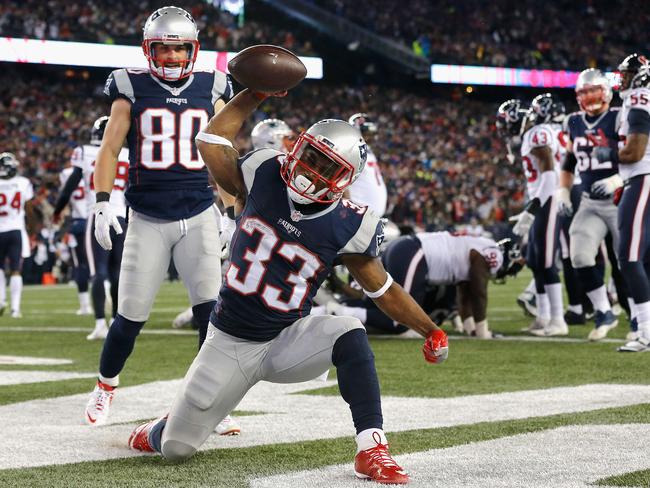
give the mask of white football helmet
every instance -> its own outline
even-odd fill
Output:
[[[356,180],[365,167],[368,149],[367,145],[357,129],[345,121],[333,119],[327,119],[316,123],[299,136],[293,148],[283,161],[281,174],[288,187],[289,197],[298,204],[320,203],[332,203],[340,198],[344,190]]]
[[[608,80],[599,69],[589,68],[581,72],[578,77],[575,88],[576,98],[580,109],[588,113],[600,113],[604,106],[612,101],[612,88]],[[601,88],[595,90],[593,88]]]
[[[149,64],[151,73],[162,79],[172,81],[183,79],[191,74],[200,46],[198,39],[198,28],[193,18],[188,12],[181,8],[173,6],[168,6],[159,9],[150,15],[144,26],[142,47]],[[156,57],[155,48],[156,43],[171,45],[188,45],[188,56],[186,60],[180,61],[181,67],[166,67],[167,62]]]
[[[284,121],[277,119],[266,119],[256,124],[251,133],[252,144],[254,149],[271,148],[283,152],[288,152],[292,149],[293,143],[291,139],[295,134],[288,125]]]

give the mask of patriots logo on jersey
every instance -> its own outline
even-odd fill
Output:
[[[365,166],[367,160],[368,148],[367,144],[363,144],[359,146],[360,156],[361,161],[362,159],[362,169],[364,165]]]
[[[381,245],[383,242],[385,238],[385,219],[381,219],[380,221],[379,228],[375,236],[376,242],[376,249],[380,249]]]

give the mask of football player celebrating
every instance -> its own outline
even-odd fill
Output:
[[[487,289],[491,278],[502,278],[513,272],[508,254],[511,244],[509,239],[499,243],[487,238],[470,236],[456,236],[446,232],[431,232],[401,237],[390,243],[382,256],[382,261],[388,273],[424,308],[428,291],[432,285],[456,285],[459,311],[465,333],[473,334],[482,339],[492,338],[486,315],[487,307]],[[356,306],[339,305],[335,301],[328,304],[327,310],[335,315],[348,315],[358,318],[363,324],[379,329],[383,332],[399,334],[408,329],[386,316],[371,300],[364,299]]]
[[[569,153],[563,165],[560,177],[560,186],[556,193],[561,213],[569,215],[573,213],[570,191],[574,184],[574,173],[578,172],[581,182],[582,194],[578,209],[573,217],[569,232],[569,241],[571,262],[593,306],[595,313],[595,327],[589,334],[589,340],[600,340],[619,323],[611,309],[603,277],[596,264],[596,258],[600,247],[607,234],[611,233],[614,245],[618,246],[617,210],[612,197],[614,191],[601,191],[609,185],[620,186],[621,182],[617,166],[612,160],[601,162],[592,155],[594,146],[589,139],[590,134],[605,137],[611,145],[618,139],[619,109],[610,107],[612,91],[607,79],[598,69],[587,69],[580,73],[576,85],[576,95],[581,111],[570,115],[566,121]],[[613,267],[617,267],[616,258],[612,256]]]
[[[313,296],[336,262],[341,260],[366,292],[388,316],[425,336],[424,359],[435,364],[445,360],[448,353],[446,334],[436,326],[409,295],[386,272],[377,256],[384,227],[379,217],[366,208],[340,197],[347,186],[353,183],[364,168],[367,151],[359,131],[346,122],[331,119],[318,122],[301,134],[289,155],[265,148],[239,159],[231,144],[245,119],[256,110],[264,96],[246,89],[226,105],[197,137],[197,145],[217,183],[237,197],[237,206],[243,209],[232,244],[231,264],[211,319],[209,336],[186,375],[184,386],[167,417],[136,427],[129,440],[130,447],[147,452],[159,452],[169,460],[183,460],[193,455],[220,420],[234,408],[257,381],[298,382],[312,379],[335,365],[341,394],[350,407],[357,434],[356,476],[384,483],[407,483],[408,476],[388,453],[388,444],[382,428],[381,400],[373,356],[363,326],[355,317],[309,316]]]
[[[87,340],[104,340],[109,332],[105,316],[106,292],[104,283],[109,280],[112,308],[111,318],[114,319],[117,313],[119,276],[125,233],[117,234],[113,228],[111,234],[112,249],[106,250],[100,245],[94,236],[95,222],[93,210],[96,202],[94,182],[94,174],[97,157],[109,117],[103,116],[95,121],[91,130],[90,144],[79,146],[73,151],[72,160],[73,170],[55,205],[54,220],[58,221],[62,211],[71,200],[74,205],[77,185],[82,184],[85,189],[85,203],[90,220],[85,229],[84,242],[91,276],[93,277],[91,290],[95,319],[95,326],[92,332],[87,336]],[[118,155],[115,178],[109,203],[122,229],[126,229],[126,218],[127,208],[124,194],[128,180],[129,154],[127,148],[121,148]]]
[[[368,151],[366,167],[359,176],[356,182],[348,188],[344,196],[357,203],[368,207],[379,216],[383,216],[386,212],[387,208],[387,189],[381,173],[381,170],[377,159],[371,148],[373,142],[377,132],[377,125],[364,113],[358,113],[351,116],[348,121],[352,125],[358,128],[367,144],[368,144]]]
[[[511,219],[516,222],[513,228],[513,233],[521,237],[528,235],[528,244],[526,250],[526,262],[533,272],[536,286],[538,315],[530,330],[533,335],[545,336],[568,335],[568,328],[564,318],[561,284],[555,262],[559,233],[559,226],[557,220],[557,204],[553,194],[557,188],[559,166],[562,154],[557,130],[548,123],[547,116],[551,109],[543,105],[545,96],[538,96],[533,101],[524,121],[521,154],[524,171],[526,178],[529,201],[523,212]]]
[[[21,300],[23,281],[21,273],[22,267],[23,238],[27,235],[25,231],[26,225],[25,221],[26,213],[31,215],[31,205],[29,201],[34,197],[33,187],[30,181],[26,178],[17,174],[19,163],[14,154],[4,151],[0,156],[0,193],[1,197],[0,226],[0,316],[4,313],[6,306],[6,279],[4,270],[5,260],[9,261],[10,278],[9,283],[11,302],[11,318],[21,318]]]
[[[154,299],[165,276],[172,257],[187,290],[199,328],[199,345],[204,341],[209,317],[220,287],[219,213],[215,206],[206,168],[194,142],[194,137],[232,94],[226,74],[216,71],[194,72],[194,64],[199,50],[198,31],[195,21],[187,11],[176,7],[164,7],[157,10],[148,18],[144,27],[143,50],[150,67],[146,70],[121,69],[112,72],[103,90],[112,102],[111,111],[97,159],[94,176],[96,194],[94,235],[100,245],[108,251],[113,245],[111,234],[124,232],[110,201],[117,172],[118,156],[126,138],[129,146],[129,183],[125,194],[130,210],[120,274],[118,297],[118,312],[105,340],[100,360],[98,382],[88,402],[85,414],[86,421],[94,426],[106,423],[111,402],[119,382],[119,375],[132,351],[137,337],[149,315]]]
[[[620,179],[611,177],[601,184],[597,182],[592,185],[592,190],[608,194],[612,193],[620,187],[621,179],[625,184],[618,208],[618,219],[619,239],[618,252],[619,264],[627,283],[630,296],[634,302],[638,327],[638,336],[618,349],[623,352],[644,352],[650,350],[650,284],[648,274],[644,265],[650,246],[650,236],[648,232],[650,197],[650,147],[648,143],[650,132],[650,66],[646,58],[635,53],[626,57],[618,67],[621,74],[620,94],[623,100],[621,115],[621,125],[618,132],[620,141],[617,146],[601,135],[592,135],[589,140],[597,146],[591,153],[602,165],[609,161],[618,164]]]

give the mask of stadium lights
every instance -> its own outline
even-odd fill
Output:
[[[107,44],[72,42],[3,37],[0,41],[0,61],[23,63],[50,64],[56,65],[116,68],[149,68],[140,46],[114,45]],[[238,53],[200,50],[196,63],[196,69],[218,69],[222,71],[227,71],[227,62]],[[323,59],[318,57],[299,57],[307,68],[307,79],[323,79]]]
[[[431,82],[436,83],[446,83],[474,85],[515,86],[549,88],[573,88],[580,72],[578,71],[535,70],[512,68],[478,66],[431,64]],[[615,78],[615,73],[605,73],[612,83]]]

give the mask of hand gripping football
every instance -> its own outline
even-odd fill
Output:
[[[255,45],[241,51],[229,61],[228,68],[234,79],[242,85],[256,92],[269,93],[276,93],[288,90],[296,86],[305,78],[307,71],[305,66],[296,55],[284,48],[272,45]]]

